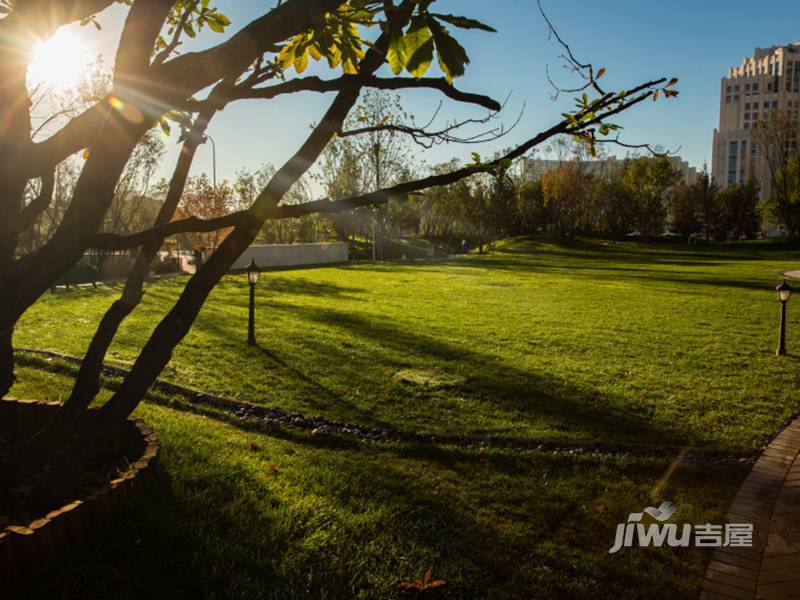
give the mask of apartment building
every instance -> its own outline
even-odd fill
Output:
[[[729,68],[727,77],[722,78],[720,88],[720,112],[719,127],[713,131],[712,175],[717,184],[722,188],[744,184],[752,174],[760,183],[762,200],[771,197],[771,180],[769,167],[759,151],[753,135],[760,119],[770,110],[788,111],[796,117],[800,108],[800,41],[787,45],[756,49],[753,55],[744,58],[740,66]]]

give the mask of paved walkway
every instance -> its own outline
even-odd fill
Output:
[[[715,550],[707,569],[700,598],[708,600],[771,600],[800,599],[800,419],[797,419],[776,438],[758,460],[738,491],[726,519],[730,523],[752,523],[754,531],[753,548],[723,548]]]

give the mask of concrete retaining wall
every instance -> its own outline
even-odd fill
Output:
[[[249,247],[233,265],[231,270],[244,270],[253,258],[260,268],[300,266],[305,265],[344,263],[348,261],[348,247],[346,243],[339,242],[335,243],[301,244],[273,245],[256,245]]]

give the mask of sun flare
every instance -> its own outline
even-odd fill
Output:
[[[29,81],[33,84],[43,84],[51,86],[54,90],[61,91],[76,86],[87,71],[92,59],[87,45],[74,35],[60,30],[51,38],[38,44],[33,51],[33,58],[28,71]]]

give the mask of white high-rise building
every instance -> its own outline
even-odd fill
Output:
[[[768,165],[758,151],[753,134],[761,118],[770,110],[786,111],[797,117],[800,110],[800,41],[787,45],[755,50],[754,55],[744,58],[740,66],[729,68],[727,77],[722,78],[720,90],[720,117],[718,129],[713,130],[712,174],[717,184],[722,188],[744,184],[752,174],[760,184],[762,200],[771,197],[771,179]]]

